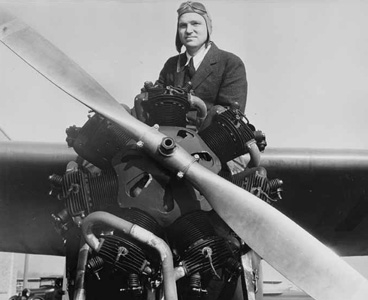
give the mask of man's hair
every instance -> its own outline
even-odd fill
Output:
[[[198,2],[186,1],[188,2],[183,2],[180,6],[177,11],[178,15],[178,21],[180,17],[180,16],[186,13],[196,13],[202,16],[204,19],[206,23],[207,28],[207,32],[208,38],[207,36],[206,47],[210,42],[210,36],[212,32],[212,21],[207,9],[206,8],[202,3]],[[180,53],[183,45],[180,39],[178,32],[178,25],[180,24],[177,24],[177,30],[175,43],[177,51]]]

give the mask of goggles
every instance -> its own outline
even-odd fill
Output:
[[[182,3],[177,11],[179,16],[187,12],[193,12],[198,13],[202,15],[204,14],[208,14],[206,9],[204,5],[202,3],[196,2],[189,1]]]

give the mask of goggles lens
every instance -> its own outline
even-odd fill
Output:
[[[179,16],[184,13],[190,11],[196,12],[202,14],[207,14],[206,7],[205,9],[204,5],[198,2],[187,1],[187,2],[182,3],[177,11],[179,15]]]

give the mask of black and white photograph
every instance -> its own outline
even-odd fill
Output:
[[[368,106],[368,3],[362,0],[212,0],[194,1],[172,0],[14,0],[0,1],[0,300],[99,300],[103,299],[146,300],[366,300],[368,296],[368,139],[366,134]]]

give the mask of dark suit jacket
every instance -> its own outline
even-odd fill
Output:
[[[215,105],[228,106],[234,102],[238,102],[240,106],[240,110],[244,112],[247,94],[247,83],[245,67],[240,58],[233,54],[219,49],[213,42],[210,49],[207,53],[191,81],[195,95],[203,100],[206,104],[208,109]],[[180,66],[184,66],[186,61],[186,54],[181,54],[168,59],[160,73],[158,82],[166,86],[184,86],[184,76],[185,70],[178,68],[178,59],[180,59]]]

